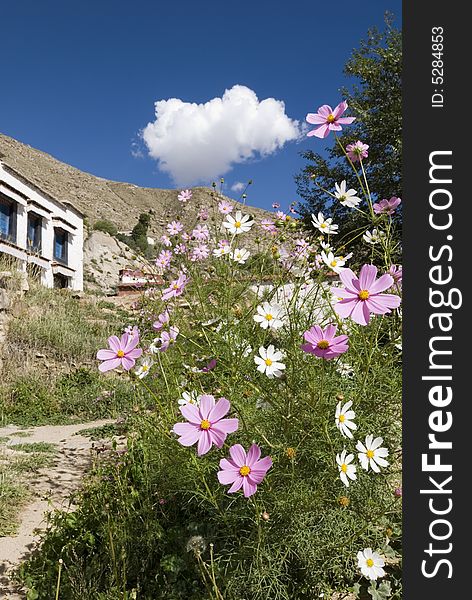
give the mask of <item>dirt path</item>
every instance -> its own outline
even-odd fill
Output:
[[[88,423],[63,426],[45,426],[23,429],[13,426],[0,428],[0,438],[8,438],[7,442],[0,443],[0,453],[13,453],[9,446],[26,443],[45,442],[57,446],[57,453],[51,466],[33,474],[29,481],[34,497],[21,513],[18,533],[14,536],[0,537],[0,597],[4,600],[23,600],[26,596],[9,581],[8,573],[22,562],[35,547],[39,537],[35,531],[45,527],[45,513],[55,508],[68,508],[70,494],[79,487],[82,477],[90,462],[90,450],[97,442],[77,434],[81,430],[100,426],[114,422],[110,420],[101,420]]]

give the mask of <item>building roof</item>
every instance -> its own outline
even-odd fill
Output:
[[[48,192],[47,192],[38,185],[34,183],[8,164],[5,160],[6,156],[0,155],[0,163],[5,170],[42,195],[46,197],[57,204],[61,207],[67,210],[73,210],[77,215],[83,219],[86,215],[80,211],[72,204],[68,201],[62,201],[53,196]]]

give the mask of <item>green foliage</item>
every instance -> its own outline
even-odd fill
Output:
[[[350,115],[356,116],[356,120],[352,125],[344,127],[339,139],[344,148],[350,143],[360,140],[369,145],[369,156],[364,162],[371,192],[379,199],[402,195],[401,173],[402,169],[402,89],[401,85],[402,67],[402,43],[401,32],[392,25],[391,18],[387,14],[385,31],[370,29],[367,37],[353,53],[347,62],[344,71],[347,76],[356,78],[351,89],[345,88],[341,89],[342,97],[348,101]],[[332,191],[336,182],[347,181],[348,187],[360,191],[360,185],[344,156],[344,151],[335,142],[327,151],[327,157],[311,149],[301,154],[308,163],[295,178],[298,192],[305,202],[302,210],[307,222],[310,214],[330,210],[332,200],[321,188]],[[345,235],[350,235],[358,229],[366,228],[368,221],[359,213],[336,203],[335,220],[340,224]],[[353,245],[352,249],[361,262],[364,258],[361,245]],[[322,142],[316,138],[311,138],[315,144]]]
[[[114,237],[116,237],[118,230],[115,224],[110,221],[106,219],[100,219],[94,223],[93,229],[95,230],[104,232]]]

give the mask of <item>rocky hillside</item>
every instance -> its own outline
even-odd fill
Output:
[[[26,178],[59,200],[67,200],[86,215],[88,223],[92,226],[98,219],[107,219],[113,222],[119,230],[131,230],[140,214],[150,210],[154,211],[149,232],[149,236],[157,236],[161,234],[166,223],[179,216],[186,226],[193,226],[196,220],[196,216],[201,207],[215,205],[221,196],[210,188],[202,187],[192,188],[193,194],[192,202],[183,207],[177,198],[180,189],[168,189],[144,188],[128,183],[110,181],[81,171],[56,159],[50,155],[22,143],[10,137],[0,134],[0,159],[19,172]],[[257,217],[262,217],[266,212],[249,206],[247,210]]]

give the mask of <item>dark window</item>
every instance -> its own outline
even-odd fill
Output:
[[[0,238],[13,242],[16,242],[16,205],[17,204],[0,195]]]
[[[28,233],[27,238],[28,248],[34,251],[39,253],[41,250],[41,239],[42,221],[41,217],[33,213],[28,213]]]
[[[55,229],[54,248],[54,258],[58,261],[63,263],[67,263],[67,250],[68,236],[67,232],[61,229]]]

